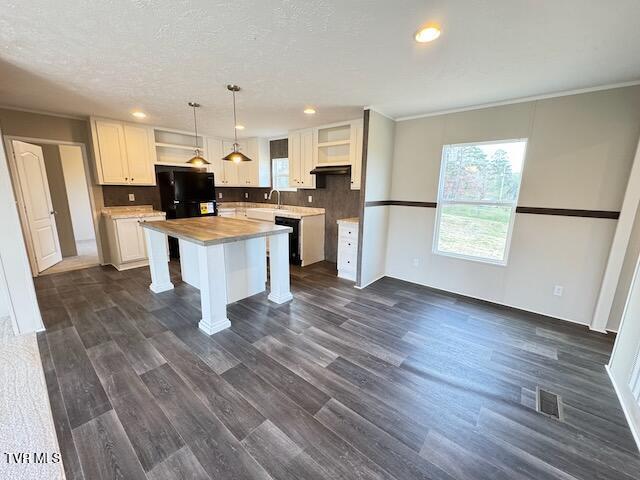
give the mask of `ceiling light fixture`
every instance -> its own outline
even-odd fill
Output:
[[[238,130],[243,130],[245,129],[244,125],[241,125],[239,124],[235,126],[235,129]]]
[[[303,112],[308,115],[312,115],[316,113],[316,110],[314,108],[308,107],[309,108],[305,108]]]
[[[143,119],[147,117],[147,116],[144,112],[140,111],[134,111],[130,114],[135,117],[141,119]]]
[[[195,146],[194,151],[195,155],[190,159],[186,163],[196,166],[208,165],[210,163],[202,155],[199,147],[197,127],[196,109],[200,107],[200,104],[193,102],[189,102],[188,105],[193,108],[194,126],[194,132]]]
[[[237,138],[237,134],[238,126],[236,115],[236,103],[235,96],[236,92],[240,91],[240,87],[236,85],[230,84],[227,85],[227,89],[232,92],[233,98],[234,127],[234,138],[233,151],[227,155],[222,158],[222,160],[229,161],[236,163],[247,161],[251,161],[251,159],[239,151],[239,146]]]
[[[427,43],[435,40],[441,35],[441,31],[439,25],[435,24],[428,24],[415,33],[414,39],[419,43]]]

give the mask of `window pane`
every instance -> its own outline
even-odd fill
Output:
[[[284,189],[289,187],[288,182],[288,175],[286,176],[278,176],[274,177],[274,187],[280,189]]]
[[[449,204],[442,206],[437,242],[437,251],[444,253],[449,253],[500,261],[504,260],[504,256],[512,207],[504,206],[484,205],[480,206],[470,205]]]
[[[510,142],[467,145],[445,145],[443,149],[443,166],[444,170],[442,190],[442,196],[445,200],[462,201],[511,202],[516,200],[519,188],[526,145],[526,141],[510,141]]]

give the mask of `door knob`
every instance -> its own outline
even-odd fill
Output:
[[[57,211],[53,210],[49,212],[51,213],[49,214],[56,215],[57,215]]]

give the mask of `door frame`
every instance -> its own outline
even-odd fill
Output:
[[[27,249],[29,262],[33,278],[39,276],[35,258],[35,250],[33,246],[29,225],[26,217],[24,195],[19,181],[19,177],[15,155],[12,142],[17,141],[36,144],[46,144],[76,146],[80,148],[82,153],[85,177],[89,194],[89,199],[98,254],[98,261],[101,266],[104,262],[103,250],[99,226],[100,226],[100,213],[97,209],[96,194],[94,185],[91,178],[91,168],[87,151],[87,146],[83,143],[33,137],[29,137],[9,135],[4,136],[5,149],[8,155],[9,170],[11,181],[16,197],[16,203],[23,235]]]

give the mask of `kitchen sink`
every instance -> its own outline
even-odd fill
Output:
[[[246,214],[247,218],[256,220],[260,220],[274,222],[277,215],[288,211],[286,209],[268,208],[246,208]]]

